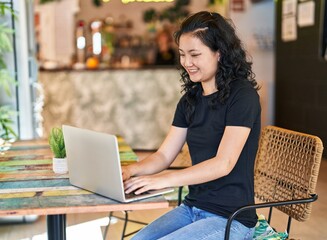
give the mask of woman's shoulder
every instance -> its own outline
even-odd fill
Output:
[[[232,81],[230,85],[231,91],[231,93],[235,93],[240,91],[244,92],[243,91],[257,92],[257,90],[252,84],[249,80],[245,79],[241,79],[243,80],[238,80]]]
[[[244,98],[259,99],[259,95],[257,89],[253,86],[251,82],[247,80],[240,80],[238,81],[233,81],[230,86],[231,89],[230,94],[229,100],[232,101],[235,99]]]
[[[187,96],[186,95],[188,94],[184,93],[180,98],[178,102],[178,105],[181,106],[185,107],[185,106],[187,103]]]

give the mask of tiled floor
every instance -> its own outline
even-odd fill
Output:
[[[320,195],[318,201],[314,203],[311,217],[308,221],[301,223],[294,221],[292,222],[291,235],[291,239],[318,240],[327,239],[327,160],[323,160],[321,165],[317,188],[317,193]],[[68,240],[83,239],[91,239],[93,240],[102,239],[101,236],[105,228],[101,225],[105,225],[108,221],[108,213],[102,213],[100,214],[73,214],[67,215],[67,219],[68,231],[67,229]],[[27,224],[5,224],[0,225],[0,240],[43,240],[47,239],[45,234],[46,230],[46,217],[42,216],[35,222]],[[160,210],[134,211],[129,213],[131,219],[149,222],[167,211],[167,209],[162,209]],[[284,231],[286,227],[287,217],[275,209],[271,224],[280,231]],[[111,226],[106,239],[114,240],[119,239],[123,226],[123,221],[118,221]],[[139,225],[131,223],[128,226],[128,231],[132,231],[138,228]],[[267,215],[267,211],[262,209],[257,211],[260,213]],[[118,212],[117,211],[116,216],[122,216],[122,213]],[[88,233],[91,237],[87,237]]]

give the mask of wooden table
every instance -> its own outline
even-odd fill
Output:
[[[115,201],[73,186],[69,183],[68,174],[55,174],[52,170],[52,154],[46,141],[37,140],[31,141],[19,141],[14,144],[11,149],[0,155],[0,215],[4,216],[17,215],[47,215],[48,240],[62,240],[66,239],[66,214],[75,213],[107,212],[129,210],[141,210],[161,208],[165,208],[169,205],[166,199],[161,196],[126,204]],[[127,164],[130,162],[136,161],[137,157],[130,147],[126,144],[122,138],[118,137],[119,148],[122,164]]]

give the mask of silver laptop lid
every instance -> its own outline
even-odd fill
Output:
[[[124,202],[124,193],[118,145],[116,136],[84,129],[63,125],[63,131],[67,156],[70,183],[76,186],[96,193],[116,200]]]

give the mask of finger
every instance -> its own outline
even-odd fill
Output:
[[[130,193],[136,190],[138,188],[134,185],[130,185],[128,186],[124,186],[124,189],[125,193]]]
[[[146,178],[142,177],[134,177],[127,179],[124,183],[124,184],[126,187],[127,188],[128,188],[133,185],[139,184],[143,185],[142,184],[144,185],[146,182]]]
[[[124,188],[129,188],[133,185],[135,184],[135,178],[130,178],[124,181]]]
[[[144,187],[137,189],[135,192],[136,195],[141,194],[145,192],[149,191],[149,190],[148,186],[144,186]]]
[[[140,181],[137,182],[133,181],[132,181],[130,182],[127,184],[126,183],[125,189],[125,193],[130,193],[136,191],[137,189],[141,188],[146,184]]]
[[[151,185],[151,178],[150,178],[146,176],[141,176],[139,177],[133,177],[129,179],[124,182],[124,188],[126,193],[134,192],[137,190],[139,194],[140,193],[150,190],[149,185]],[[140,189],[145,188],[142,190]]]
[[[140,189],[140,188],[136,186],[132,186],[132,187],[125,189],[125,193],[128,194],[133,192],[136,193],[136,191]]]

